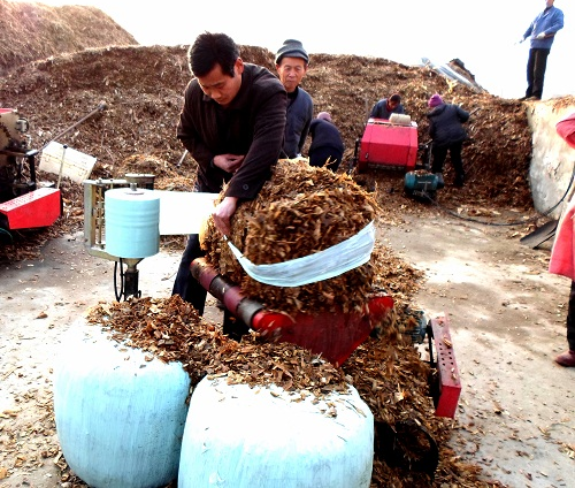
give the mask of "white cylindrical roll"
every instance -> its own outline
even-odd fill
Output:
[[[154,255],[159,252],[160,237],[159,228],[160,206],[160,198],[153,190],[145,189],[116,188],[108,190],[105,194],[105,226],[106,252],[115,257],[130,259],[140,259]]]

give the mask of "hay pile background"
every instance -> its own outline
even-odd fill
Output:
[[[0,75],[24,63],[66,53],[80,51],[87,48],[100,47],[110,45],[123,45],[138,44],[133,37],[100,10],[89,6],[69,5],[58,7],[49,6],[41,3],[15,2],[0,0],[0,71]]]

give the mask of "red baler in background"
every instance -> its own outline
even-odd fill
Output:
[[[0,108],[0,229],[9,235],[10,230],[45,227],[50,226],[61,216],[62,204],[60,190],[50,185],[41,185],[37,182],[36,171],[36,157],[39,151],[30,149],[29,125],[27,120],[19,116],[18,110],[9,108]]]
[[[412,197],[425,197],[429,199],[434,199],[437,190],[443,188],[444,184],[441,176],[430,172],[430,145],[419,145],[417,124],[408,115],[392,114],[390,120],[370,118],[365,127],[362,137],[356,141],[354,155],[351,170],[360,174],[365,172],[369,169],[387,169],[404,173],[405,192]],[[419,150],[426,156],[423,164],[417,164]]]

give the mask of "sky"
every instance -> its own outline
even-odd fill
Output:
[[[534,18],[545,6],[545,0],[412,0],[390,1],[358,0],[348,3],[323,0],[294,0],[285,3],[260,0],[229,0],[203,1],[169,0],[141,2],[125,0],[44,0],[40,3],[51,5],[91,5],[102,10],[143,45],[190,45],[197,35],[205,31],[228,33],[238,44],[264,47],[275,53],[286,38],[300,39],[309,53],[346,54],[378,57],[410,65],[419,65],[424,57],[441,64],[457,58],[464,62],[466,68],[475,75],[477,83],[494,95],[506,98],[523,97],[526,86],[526,70],[529,42],[517,43]],[[565,26],[557,35],[549,56],[543,98],[575,95],[575,27],[577,12],[575,0],[556,0],[555,5],[565,13]]]

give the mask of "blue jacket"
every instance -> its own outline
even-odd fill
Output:
[[[564,27],[564,13],[558,8],[554,7],[550,7],[539,14],[534,20],[524,34],[523,39],[525,39],[530,36],[530,47],[540,49],[550,49],[553,43],[555,35],[558,31]],[[540,39],[536,39],[536,36],[541,33],[545,33],[546,38]]]
[[[306,91],[297,86],[296,94],[288,94],[287,101],[286,122],[283,148],[285,153],[288,158],[296,158],[301,152],[304,144],[306,140],[313,117],[313,101],[310,95]]]
[[[401,114],[405,114],[404,107],[402,104],[400,104],[390,112],[387,108],[388,99],[386,98],[380,100],[376,103],[372,109],[369,117],[372,118],[389,119],[391,114],[394,113]]]

